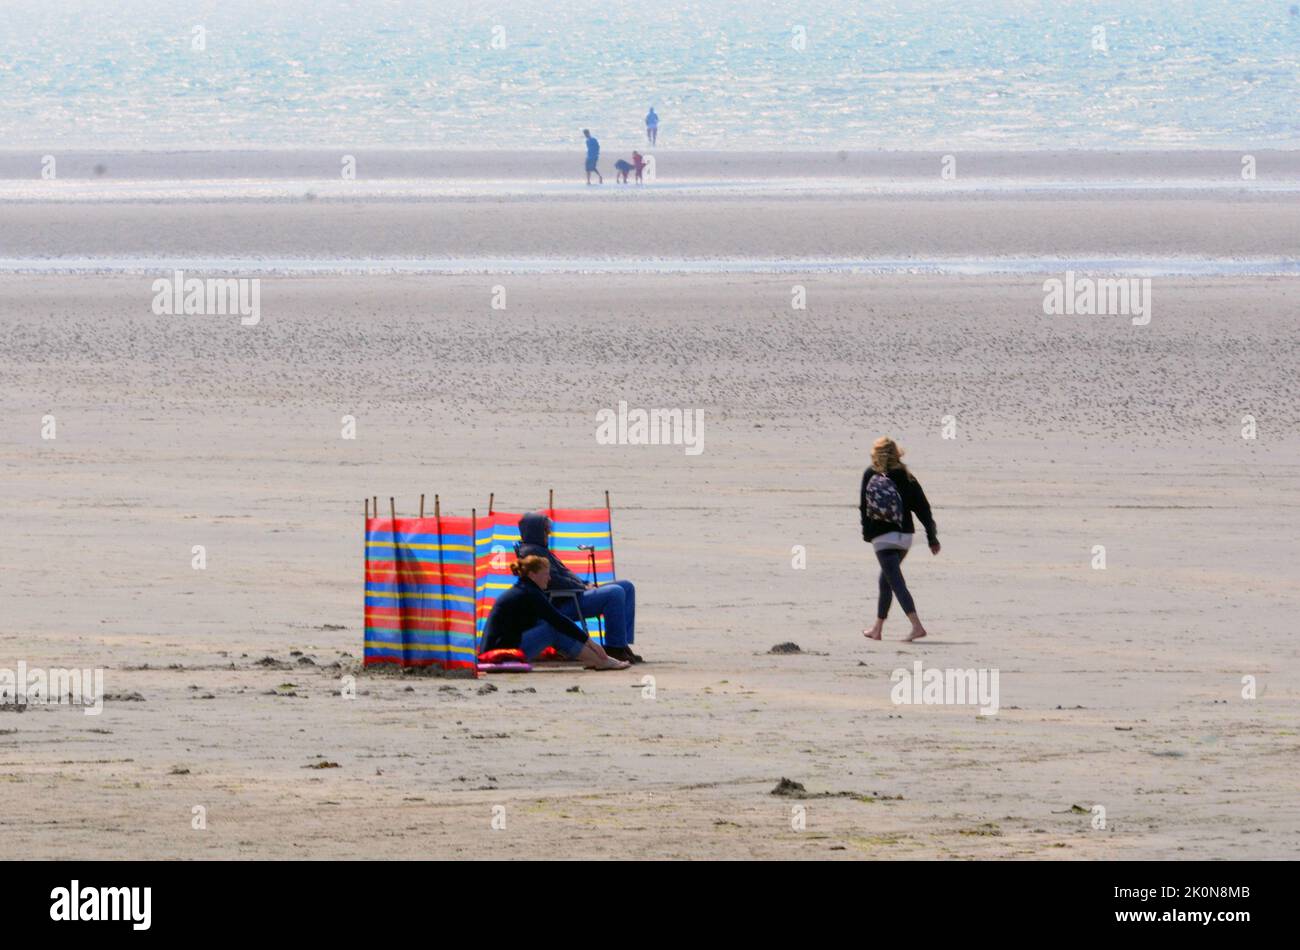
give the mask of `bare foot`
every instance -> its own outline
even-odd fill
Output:
[[[875,640],[881,640],[882,638],[883,623],[878,622],[874,626],[863,631],[864,637]]]
[[[913,629],[909,636],[905,638],[905,641],[913,641],[921,639],[927,636],[926,630],[922,627],[918,627]]]
[[[587,665],[584,669],[597,671],[616,670],[620,670],[627,669],[630,665],[628,662],[614,659],[610,657],[606,656],[603,661],[591,665]]]

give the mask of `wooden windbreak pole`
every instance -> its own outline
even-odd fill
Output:
[[[365,518],[367,522],[370,518],[370,498],[368,497],[364,499],[365,513]]]
[[[395,529],[396,514],[395,509],[395,502],[394,498],[390,495],[390,512],[391,518],[394,523],[394,531]]]
[[[554,492],[553,488],[549,490],[548,503],[548,514],[554,510]]]
[[[488,514],[490,517],[493,513],[494,509],[494,493],[490,493],[489,499]]]
[[[377,518],[379,517],[378,496],[373,496],[373,505],[374,517]]]
[[[425,506],[425,496],[422,492],[420,496],[419,509],[419,516],[422,520],[424,518]]]
[[[440,518],[440,501],[439,496],[435,493],[435,509],[434,514],[435,518]]]

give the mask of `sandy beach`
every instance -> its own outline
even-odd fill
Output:
[[[622,195],[546,186],[529,195],[436,195],[444,180],[423,183],[424,199],[260,198],[40,199],[11,186],[12,153],[0,162],[0,441],[7,526],[0,552],[0,665],[103,667],[108,698],[99,717],[58,705],[0,709],[0,821],[16,852],[31,857],[291,857],[1290,858],[1300,846],[1296,718],[1300,661],[1292,633],[1300,595],[1300,385],[1295,277],[1234,273],[1228,265],[1297,258],[1297,194],[1206,184],[1223,155],[1123,196],[1076,183],[1142,177],[1099,158],[1038,192],[867,193],[848,174],[791,194]],[[474,680],[361,674],[362,498],[394,496],[401,515],[437,492],[447,510],[540,508],[553,487],[558,505],[597,506],[610,490],[619,572],[639,585],[638,648],[650,662],[625,672],[592,675],[570,667]],[[874,609],[876,563],[858,530],[857,485],[874,437],[895,435],[935,506],[943,553],[912,552],[906,571],[931,639],[908,645],[898,616],[878,644],[861,637]],[[1153,260],[1152,317],[1044,315],[1043,273],[740,273],[742,261],[936,259]],[[130,259],[261,261],[261,319],[154,314],[151,268]],[[596,444],[596,412],[619,404],[704,410],[704,448]],[[891,672],[925,666],[1000,670],[1000,710],[894,704]],[[487,259],[568,261],[574,273],[304,274],[302,262]],[[703,273],[580,273],[585,259],[702,261]],[[1205,277],[1162,275],[1160,260],[1209,261]],[[140,180],[167,180],[147,155],[109,165],[143,165]],[[805,786],[792,797],[770,794],[783,777]],[[794,285],[806,288],[807,310],[791,309]],[[205,546],[206,570],[192,569],[193,545]]]

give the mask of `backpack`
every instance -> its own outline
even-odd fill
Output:
[[[867,517],[871,520],[884,522],[902,527],[903,523],[903,501],[896,484],[887,476],[875,472],[868,481],[865,493],[865,507]]]

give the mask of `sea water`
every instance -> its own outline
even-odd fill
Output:
[[[435,147],[475,149],[573,146],[581,127],[633,145],[643,134],[643,115],[653,103],[661,117],[660,148],[785,149],[1263,148],[1300,146],[1300,8],[1288,0],[1189,0],[1068,2],[1064,0],[802,0],[796,3],[726,0],[598,0],[371,0],[235,0],[189,4],[166,0],[6,0],[0,7],[0,148],[90,149]]]

